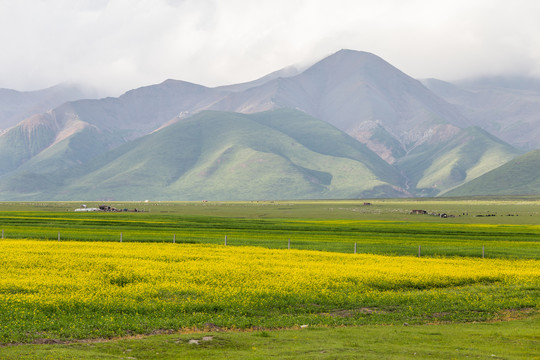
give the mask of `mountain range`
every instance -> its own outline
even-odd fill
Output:
[[[459,193],[461,188],[479,181],[526,151],[536,149],[540,141],[539,125],[540,89],[534,81],[498,79],[451,83],[433,79],[420,81],[412,78],[373,54],[342,49],[305,69],[288,67],[251,82],[213,88],[175,80],[131,90],[117,98],[66,100],[46,111],[38,111],[13,125],[15,115],[4,116],[11,102],[0,93],[0,124],[6,129],[0,136],[0,200],[143,200],[234,200],[436,196]],[[32,102],[26,107],[19,105],[18,114],[31,113]],[[540,192],[540,185],[527,187],[527,194]],[[530,172],[538,178],[540,170],[534,167]]]
[[[42,90],[22,92],[10,89],[4,89],[0,88],[0,133],[2,133],[7,129],[15,125],[21,121],[33,115],[45,112],[66,102],[84,98],[97,97],[96,91],[71,84],[61,84]]]
[[[424,84],[437,95],[457,107],[462,114],[467,117],[472,125],[480,126],[501,139],[523,150],[534,150],[540,146],[540,79],[521,77],[500,77],[480,78],[457,82],[453,84],[434,79],[424,80]]]

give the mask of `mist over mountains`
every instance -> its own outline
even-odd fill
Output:
[[[4,89],[0,88],[0,132],[2,132],[23,120],[33,115],[45,112],[66,102],[86,98],[93,98],[97,95],[95,91],[71,84],[62,84],[41,90],[24,92],[8,89]]]
[[[438,80],[425,80],[424,84],[437,95],[458,108],[461,113],[468,118],[471,124],[481,127],[510,144],[524,150],[532,150],[538,148],[540,143],[540,79],[517,77],[493,77],[489,78],[481,78],[462,81],[452,84]]]
[[[176,80],[132,90],[117,98],[88,99],[74,88],[47,102],[36,96],[17,101],[9,91],[0,91],[0,176],[0,200],[202,200],[306,199],[415,196],[436,196],[459,193],[460,187],[481,179],[526,151],[540,148],[540,87],[534,79],[479,79],[466,82],[450,83],[432,79],[421,82],[410,77],[375,55],[358,51],[342,50],[303,70],[292,67],[280,70],[252,82],[212,88]],[[534,179],[540,177],[540,168],[532,166],[528,171]],[[539,193],[540,184],[522,189],[526,193]],[[504,193],[504,189],[490,188],[493,194]]]

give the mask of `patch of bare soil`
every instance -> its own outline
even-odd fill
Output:
[[[359,314],[379,314],[386,313],[386,312],[378,308],[362,307],[362,308],[346,310],[334,310],[330,312],[326,313],[322,313],[319,315],[322,315],[334,317],[343,317],[347,318],[349,317],[353,317]]]
[[[495,321],[505,321],[520,320],[533,316],[536,312],[537,314],[537,310],[533,308],[523,308],[521,309],[511,309],[505,310],[499,313],[498,319]]]

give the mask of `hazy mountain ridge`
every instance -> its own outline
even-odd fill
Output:
[[[248,113],[284,107],[301,109],[311,115],[326,121],[352,136],[361,129],[365,130],[368,123],[375,121],[405,148],[414,146],[415,142],[423,138],[430,126],[442,123],[450,123],[457,126],[468,126],[467,120],[453,107],[436,96],[418,81],[408,76],[373,54],[348,50],[342,50],[337,53],[322,60],[301,73],[292,77],[274,79],[257,87],[251,87],[244,93],[236,93],[219,102],[213,109]]]
[[[514,146],[526,150],[536,149],[540,147],[540,79],[516,77],[491,77],[451,83],[433,79],[423,80],[424,84],[442,98],[453,104],[470,120],[471,124],[481,127],[489,132]]]
[[[18,124],[21,121],[33,115],[42,113],[57,107],[66,102],[85,98],[89,98],[97,96],[96,92],[81,87],[76,85],[61,84],[49,88],[35,91],[28,91],[24,92],[8,89],[0,89],[0,132]]]
[[[461,114],[458,105],[445,101],[417,80],[413,79],[373,54],[343,49],[302,71],[294,68],[285,69],[249,83],[211,88],[176,80],[167,80],[162,83],[128,91],[120,97],[68,102],[49,112],[29,118],[0,136],[0,197],[7,199],[44,199],[97,198],[134,199],[144,197],[175,199],[249,199],[250,193],[255,198],[321,198],[336,197],[438,195],[457,187],[501,165],[517,155],[518,151],[484,131],[469,127],[473,122]],[[448,96],[463,96],[463,90],[451,84],[438,83]],[[346,132],[339,137],[348,147],[330,142],[336,129]],[[212,131],[204,123],[211,123],[225,135]],[[336,128],[317,125],[316,119],[323,120]],[[272,114],[272,121],[264,124],[259,120]],[[221,128],[219,117],[233,128]],[[347,176],[361,178],[361,183],[347,180]],[[315,134],[309,126],[324,130]],[[283,179],[289,179],[289,186],[284,187]],[[221,147],[209,146],[213,142],[220,143]],[[290,119],[305,119],[287,124]],[[197,125],[207,130],[196,132]],[[349,176],[343,168],[353,169]],[[257,141],[248,141],[246,134]],[[333,164],[340,163],[341,171]],[[273,168],[282,169],[271,174]],[[312,135],[307,140],[303,133]]]

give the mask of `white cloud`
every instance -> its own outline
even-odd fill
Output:
[[[451,79],[488,74],[530,74],[540,76],[540,25],[536,18],[540,11],[540,2],[534,0],[502,1],[498,0],[452,1],[413,0],[409,1],[389,0],[178,0],[74,0],[0,0],[0,42],[2,49],[0,60],[0,86],[24,90],[41,88],[65,81],[84,82],[117,94],[124,90],[173,78],[214,86],[250,80],[291,64],[320,58],[342,48],[349,48],[373,52],[412,76]]]

